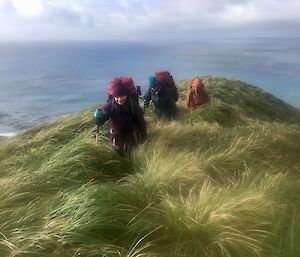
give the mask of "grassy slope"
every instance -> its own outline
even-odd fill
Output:
[[[300,214],[299,210],[300,196],[300,148],[299,111],[257,88],[232,79],[203,77],[211,97],[212,103],[192,111],[186,110],[182,106],[187,81],[180,81],[181,100],[178,104],[179,113],[177,123],[169,123],[156,120],[148,110],[146,114],[149,133],[148,141],[124,158],[116,155],[104,136],[97,145],[94,141],[95,127],[91,119],[94,106],[75,115],[62,118],[54,123],[35,127],[1,144],[0,149],[0,256],[139,256],[231,256],[273,256],[279,257],[300,255]]]

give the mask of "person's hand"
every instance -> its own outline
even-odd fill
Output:
[[[144,108],[148,107],[148,103],[146,99],[144,99],[143,102]]]
[[[102,110],[99,108],[98,107],[94,113],[94,117],[96,124],[100,124],[102,119],[103,119],[104,114]]]

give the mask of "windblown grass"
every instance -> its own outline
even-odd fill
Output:
[[[232,79],[204,77],[207,89],[211,96],[211,103],[192,111],[184,109],[182,105],[187,81],[178,82],[182,98],[178,104],[179,113],[177,123],[156,120],[149,110],[146,115],[149,135],[147,141],[129,154],[122,156],[117,155],[104,136],[97,145],[94,138],[95,128],[91,118],[94,106],[76,114],[62,118],[53,123],[34,127],[15,137],[0,143],[0,257],[48,256],[123,257],[159,257],[208,256],[242,257],[267,256],[280,257],[300,255],[300,199],[300,144],[299,111],[257,88]],[[106,133],[103,127],[102,135]]]

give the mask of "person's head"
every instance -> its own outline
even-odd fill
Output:
[[[113,89],[113,96],[115,101],[120,105],[124,105],[126,103],[127,97],[127,91],[125,87],[120,84],[117,84]]]
[[[203,86],[203,84],[202,80],[198,78],[193,78],[195,79],[192,79],[190,86],[192,88],[200,86]]]
[[[152,77],[150,77],[149,80],[149,88],[154,91],[158,91],[159,89],[159,83],[157,79],[158,78]]]
[[[150,77],[149,78],[149,86],[150,88],[154,88],[154,87],[158,86],[159,83],[157,79],[155,78],[157,77],[152,76]]]

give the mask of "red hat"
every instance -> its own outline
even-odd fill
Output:
[[[126,93],[128,93],[126,88],[122,85],[122,84],[118,83],[113,87],[113,91],[112,93],[114,94],[112,94],[114,97],[119,96],[123,96],[128,94]]]

